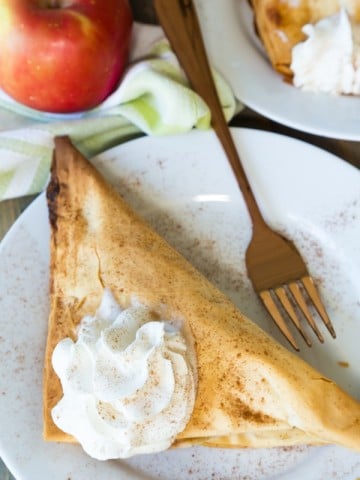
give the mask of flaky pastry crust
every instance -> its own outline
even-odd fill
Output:
[[[335,443],[360,450],[360,404],[335,384],[275,341],[240,312],[223,293],[218,290],[132,210],[98,172],[73,146],[66,137],[55,138],[56,146],[47,195],[51,227],[51,255],[50,312],[44,376],[44,435],[46,440],[75,441],[71,437],[58,429],[52,421],[51,410],[62,396],[61,385],[51,365],[51,358],[54,347],[63,337],[76,337],[76,326],[85,315],[94,313],[100,302],[104,287],[109,288],[121,306],[126,307],[133,296],[164,318],[182,320],[187,327],[195,342],[198,382],[195,406],[190,421],[175,442],[175,446],[199,444],[226,447],[262,447],[311,443]]]

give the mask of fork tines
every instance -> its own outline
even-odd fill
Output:
[[[287,312],[287,317],[291,320],[309,347],[312,345],[308,336],[301,323],[301,318],[304,317],[322,344],[324,339],[318,327],[308,306],[309,299],[333,338],[336,338],[336,333],[323,305],[311,276],[304,276],[300,280],[289,283],[270,290],[264,290],[259,293],[260,297],[271,316],[280,330],[297,352],[300,350],[294,337],[288,326],[287,318],[283,315],[283,311]]]

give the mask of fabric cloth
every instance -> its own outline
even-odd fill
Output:
[[[47,183],[53,148],[53,137],[59,135],[68,135],[79,150],[89,158],[125,141],[143,135],[167,135],[187,132],[193,128],[206,129],[210,128],[210,112],[203,100],[190,88],[185,76],[159,27],[135,24],[134,29],[130,64],[117,89],[99,106],[89,111],[72,114],[51,114],[30,109],[16,102],[0,91],[0,200],[12,198],[40,192]],[[231,89],[224,79],[216,71],[212,71],[227,121],[243,107],[236,101]]]

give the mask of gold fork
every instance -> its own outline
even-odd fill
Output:
[[[325,341],[316,324],[308,303],[314,306],[334,339],[336,334],[305,264],[293,243],[268,227],[263,218],[255,199],[243,168],[220,104],[209,66],[195,7],[192,0],[155,0],[154,5],[160,23],[192,86],[209,106],[212,116],[212,125],[226,153],[249,211],[253,226],[252,238],[246,253],[246,263],[248,274],[255,290],[278,327],[295,349],[300,350],[288,324],[290,319],[304,339],[308,346],[312,345],[300,319],[305,318],[320,341]]]

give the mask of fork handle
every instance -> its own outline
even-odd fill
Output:
[[[211,112],[212,125],[219,139],[228,158],[234,174],[248,208],[254,229],[258,227],[267,227],[255,199],[227,124],[218,96],[209,65],[199,23],[194,4],[192,0],[154,0],[154,4],[159,21],[193,88],[206,102]]]

